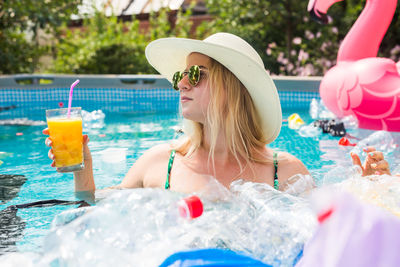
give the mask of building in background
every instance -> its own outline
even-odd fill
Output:
[[[80,13],[72,16],[70,26],[73,27],[80,27],[82,24],[82,18],[89,15],[93,14],[97,11],[104,12],[106,16],[116,15],[118,17],[123,20],[130,21],[134,15],[140,22],[140,29],[146,31],[149,26],[149,15],[153,12],[157,12],[162,8],[168,8],[172,11],[169,14],[169,19],[172,25],[175,23],[177,11],[180,9],[187,10],[193,2],[194,6],[192,10],[192,16],[190,19],[193,23],[193,30],[202,22],[212,20],[212,18],[208,13],[204,0],[83,0],[82,5],[78,7]]]

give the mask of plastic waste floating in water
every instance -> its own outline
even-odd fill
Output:
[[[299,129],[304,123],[304,122],[301,117],[296,113],[292,113],[288,118],[288,125],[290,129]]]
[[[124,172],[127,168],[126,156],[128,148],[120,148],[114,147],[116,148],[108,148],[99,152],[95,153],[100,155],[101,165],[101,169],[108,171],[113,174],[118,173]]]
[[[312,189],[316,188],[316,185],[314,180],[312,176],[308,175],[296,174],[288,179],[286,182],[281,185],[279,189],[284,192],[295,196],[304,196],[308,195],[311,191]]]
[[[299,135],[303,137],[313,137],[318,136],[321,132],[321,130],[317,127],[315,127],[313,123],[310,124],[301,126],[298,131]]]
[[[26,118],[14,118],[16,119],[12,119],[0,120],[0,125],[18,125],[35,126],[46,125],[46,122],[44,121],[40,121],[30,120]]]
[[[390,212],[399,217],[400,217],[400,178],[397,176],[382,175],[363,177],[359,175],[355,175],[347,179],[342,182],[335,185],[338,191],[346,191],[351,193],[359,199],[364,202],[369,203],[382,208]]]
[[[337,183],[359,174],[359,168],[353,165],[351,160],[350,153],[354,153],[360,156],[361,161],[364,162],[367,154],[362,150],[369,146],[373,146],[377,150],[383,152],[385,158],[388,162],[392,172],[394,174],[398,173],[397,168],[400,170],[400,149],[399,145],[400,141],[400,134],[397,134],[384,131],[378,131],[362,130],[359,135],[365,137],[360,140],[358,140],[355,146],[338,146],[338,141],[334,140],[320,140],[320,149],[323,153],[324,151],[323,160],[331,160],[336,162],[328,172],[327,171],[321,180],[324,185]]]
[[[102,128],[104,127],[104,123],[105,115],[102,110],[97,110],[90,112],[83,110],[82,109],[82,113],[83,127],[86,129]]]
[[[332,120],[318,120],[314,121],[314,126],[320,128],[321,128],[323,133],[328,133],[332,135],[333,136],[343,136],[346,134],[346,130],[344,126],[344,123],[336,120],[334,119],[330,119]]]
[[[309,111],[309,113],[312,119],[316,120],[317,119],[332,119],[337,117],[330,111],[329,111],[321,100],[318,101],[317,99],[313,98],[310,104]]]
[[[357,143],[357,146],[351,151],[358,154],[361,154],[363,149],[369,146],[373,146],[376,150],[387,153],[392,153],[398,146],[398,145],[390,132],[384,131],[368,131],[368,133],[373,133],[368,136]],[[396,136],[400,137],[400,134]]]
[[[338,142],[339,145],[344,146],[356,146],[356,144],[355,143],[351,143],[349,139],[345,137],[342,137]]]
[[[178,203],[178,208],[180,216],[187,219],[193,219],[198,217],[202,215],[203,211],[203,204],[201,200],[198,196],[194,195],[181,199]]]
[[[79,209],[75,212],[85,214],[75,217],[70,210],[67,217],[64,213],[58,216],[56,225],[45,239],[42,253],[31,260],[34,265],[49,266],[56,264],[63,266],[125,266],[133,264],[137,266],[157,266],[173,253],[195,248],[215,248],[228,249],[246,254],[267,263],[282,266],[292,266],[301,252],[304,244],[311,236],[316,225],[316,220],[307,200],[277,191],[267,184],[247,183],[236,181],[230,191],[215,182],[210,184],[207,190],[196,193],[203,203],[204,210],[202,215],[193,220],[188,220],[181,217],[177,208],[177,203],[188,195],[161,189],[145,189],[119,190],[100,202],[96,207],[83,210]]]

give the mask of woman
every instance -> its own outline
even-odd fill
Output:
[[[273,81],[266,71],[259,55],[247,42],[237,36],[227,33],[216,33],[203,41],[178,38],[165,38],[154,41],[146,47],[146,57],[152,66],[171,81],[175,89],[179,90],[181,109],[184,120],[185,137],[170,144],[158,145],[148,150],[136,161],[120,184],[115,188],[160,187],[182,192],[191,192],[199,190],[207,184],[210,177],[214,177],[227,188],[234,180],[241,179],[254,182],[266,183],[277,189],[295,174],[310,174],[303,163],[291,154],[284,152],[276,152],[265,146],[276,139],[280,131],[282,119],[279,97]],[[84,135],[84,151],[85,169],[74,173],[76,191],[95,191],[92,167],[92,160],[88,145],[88,137]],[[51,146],[51,141],[48,137],[45,143]],[[48,156],[54,159],[51,149]],[[47,128],[44,133],[48,133]]]

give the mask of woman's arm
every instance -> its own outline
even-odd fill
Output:
[[[85,191],[94,192],[96,189],[94,181],[92,163],[92,158],[91,153],[88,146],[89,138],[87,135],[83,135],[83,151],[84,165],[84,169],[79,171],[74,172],[75,192]],[[55,159],[52,148],[52,141],[50,137],[46,137],[45,144],[51,148],[48,152],[48,157],[52,160],[51,167],[55,167],[55,163],[54,159]],[[48,127],[42,131],[44,135],[49,135]]]
[[[74,172],[75,191],[77,192],[82,191],[93,191],[93,193],[96,189],[93,174],[92,161],[92,157],[88,146],[89,138],[86,134],[83,137],[83,145],[84,165],[84,169],[79,171]]]

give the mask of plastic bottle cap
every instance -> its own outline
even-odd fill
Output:
[[[346,137],[342,137],[339,141],[339,143],[338,141],[339,145],[346,146],[356,146],[356,144],[354,144],[350,143],[350,142]]]
[[[187,219],[193,219],[198,217],[202,215],[203,211],[203,205],[199,197],[198,197],[194,195],[193,196],[187,197],[183,199],[181,199],[178,203],[178,207],[180,216]]]

